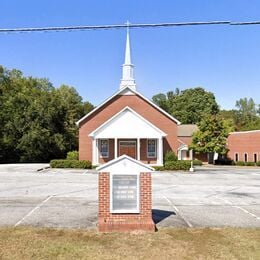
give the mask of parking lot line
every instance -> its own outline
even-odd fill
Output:
[[[245,212],[245,213],[250,215],[258,220],[260,220],[260,217],[259,217],[256,215],[250,212],[242,207],[237,205],[232,205],[234,204],[230,201],[226,199],[221,198],[217,196],[215,197],[223,201],[228,204],[232,207],[237,208],[244,212]]]
[[[188,227],[193,227],[193,225],[185,218],[183,216],[175,205],[165,196],[162,197],[168,202],[168,203],[176,212],[183,220],[186,224]]]
[[[13,226],[15,227],[19,225],[28,217],[33,214],[36,210],[41,209],[39,208],[54,196],[52,195],[49,196],[44,200],[40,203],[28,213],[20,220]]]

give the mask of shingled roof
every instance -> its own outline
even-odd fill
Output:
[[[180,124],[182,125],[178,125],[178,137],[191,137],[193,133],[197,131],[198,130],[198,126],[194,124]]]

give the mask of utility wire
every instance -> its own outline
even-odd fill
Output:
[[[42,32],[48,32],[69,31],[92,30],[108,30],[113,29],[136,28],[146,28],[163,27],[186,26],[191,26],[214,25],[230,25],[234,26],[249,25],[260,25],[260,21],[241,22],[223,21],[211,21],[207,22],[191,22],[169,23],[163,23],[141,24],[132,24],[126,23],[128,24],[110,25],[96,25],[90,26],[92,25],[82,26],[76,26],[54,27],[43,27],[21,28],[11,28],[3,29],[5,28],[0,29],[0,33],[19,33]]]

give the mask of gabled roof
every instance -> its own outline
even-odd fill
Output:
[[[257,133],[259,132],[260,134],[260,130],[249,130],[251,131],[247,131],[233,132],[228,133],[230,134],[244,134]]]
[[[194,124],[180,124],[182,125],[178,125],[178,137],[191,137],[193,133],[197,131],[198,130],[198,126]]]
[[[96,168],[97,171],[102,172],[100,171],[105,171],[109,172],[117,170],[123,174],[128,174],[135,171],[142,172],[149,172],[154,171],[154,168],[150,167],[150,166],[139,161],[133,158],[126,155],[123,155],[110,161]]]
[[[168,135],[167,134],[147,120],[140,115],[131,108],[127,106],[112,117],[92,132],[88,136],[99,138],[153,138],[157,138]]]
[[[180,123],[180,121],[179,121],[175,118],[169,114],[153,102],[145,97],[141,94],[135,90],[127,86],[126,87],[121,89],[118,91],[113,95],[107,99],[102,103],[90,112],[76,122],[77,126],[78,125],[87,118],[103,106],[111,100],[118,95],[119,95],[127,90],[127,89],[136,95],[140,97],[146,101],[151,105],[169,118],[173,121],[179,125]]]

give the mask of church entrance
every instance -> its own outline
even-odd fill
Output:
[[[124,155],[124,154],[135,159],[136,159],[136,141],[130,140],[126,140],[124,141],[120,141],[119,144],[119,156]]]

